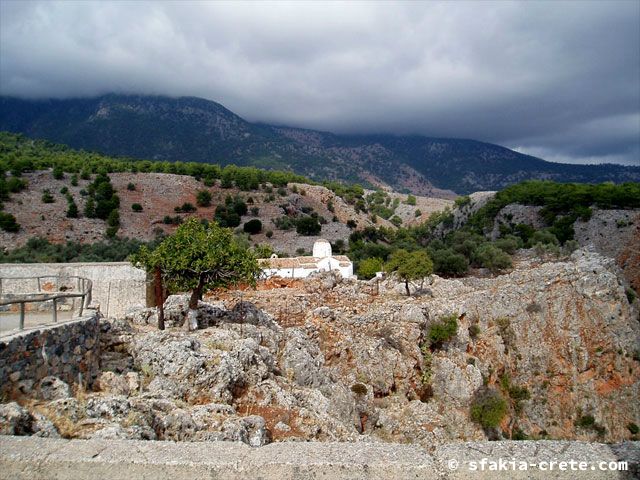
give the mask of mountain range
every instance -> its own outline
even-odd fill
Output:
[[[216,102],[194,97],[170,97],[108,94],[97,98],[30,100],[0,96],[0,130],[15,132],[109,155],[169,161],[189,161],[256,166],[261,168],[288,169],[317,180],[337,180],[381,186],[388,185],[399,191],[411,191],[420,195],[447,196],[482,190],[496,190],[526,179],[547,179],[564,182],[640,181],[640,168],[615,165],[576,165],[553,163],[497,145],[473,140],[416,136],[372,135],[342,135],[306,129],[248,122]]]

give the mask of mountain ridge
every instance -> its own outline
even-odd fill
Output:
[[[173,161],[192,161],[224,164],[251,165],[263,168],[288,169],[317,180],[339,180],[377,186],[390,186],[399,191],[411,191],[423,195],[451,197],[453,192],[464,194],[479,190],[496,190],[513,183],[532,178],[569,182],[640,181],[640,168],[615,165],[576,165],[553,163],[497,145],[472,139],[427,137],[416,135],[400,136],[388,134],[347,135],[296,127],[249,122],[217,102],[195,97],[170,97],[155,95],[128,95],[108,94],[93,98],[29,100],[0,96],[0,130],[7,130],[110,155]]]

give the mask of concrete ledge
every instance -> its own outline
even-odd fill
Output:
[[[278,443],[254,449],[244,444],[225,442],[166,442],[111,440],[72,440],[5,436],[0,438],[0,468],[3,478],[24,479],[92,480],[106,478],[111,480],[148,479],[158,480],[239,479],[287,480],[302,479],[456,479],[461,478],[496,479],[606,479],[637,478],[640,459],[640,441],[611,445],[556,441],[484,442],[452,444],[439,447],[432,456],[419,446],[376,443],[306,443],[300,442]],[[490,463],[483,469],[470,470],[471,462],[492,462],[515,460],[529,463],[556,462],[554,470],[533,468],[525,470],[490,470]],[[628,471],[601,471],[598,463],[628,461]],[[586,471],[561,470],[559,461],[588,463]]]

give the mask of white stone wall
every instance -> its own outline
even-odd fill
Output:
[[[0,278],[7,277],[66,276],[78,276],[90,279],[93,283],[92,294],[92,304],[99,304],[100,310],[105,316],[122,317],[127,311],[136,306],[143,307],[148,306],[147,295],[148,286],[146,271],[135,268],[128,262],[109,262],[97,263],[19,264],[0,264]],[[14,293],[33,292],[33,281],[22,284],[14,281],[6,281],[3,286],[3,293]]]

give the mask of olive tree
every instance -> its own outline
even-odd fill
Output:
[[[218,288],[227,288],[240,283],[254,285],[261,271],[255,256],[252,252],[238,243],[230,229],[224,228],[212,222],[205,226],[197,219],[191,218],[179,227],[174,234],[166,238],[152,251],[143,246],[131,259],[132,263],[143,267],[149,272],[155,273],[167,287],[169,291],[190,291],[188,322],[188,328],[192,330],[197,328],[197,305],[205,292]],[[159,319],[159,328],[164,328],[163,321]]]
[[[409,282],[416,280],[422,280],[433,273],[433,263],[431,259],[424,250],[418,250],[411,252],[401,249],[393,253],[387,263],[386,268],[387,272],[394,272],[405,284],[407,296],[410,296]]]

